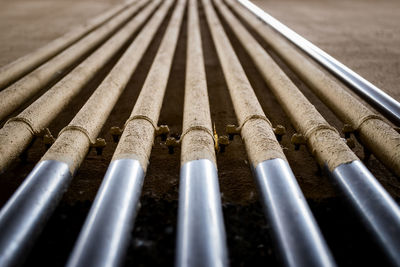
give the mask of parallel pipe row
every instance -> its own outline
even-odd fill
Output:
[[[214,0],[220,12],[255,64],[269,87],[290,119],[297,131],[305,136],[309,149],[316,158],[322,168],[326,168],[358,214],[392,261],[395,265],[400,265],[400,210],[395,202],[346,144],[340,136],[336,129],[329,125],[322,116],[285,74],[255,39],[220,0]]]
[[[0,131],[0,138],[2,141],[0,144],[0,173],[4,172],[8,165],[19,156],[32,141],[34,137],[40,134],[57,116],[62,111],[67,107],[70,102],[96,74],[119,50],[139,28],[156,8],[159,1],[155,1],[145,8],[124,27],[86,59],[44,94],[23,111],[15,117],[8,120]]]
[[[0,212],[0,228],[2,232],[0,236],[0,266],[14,266],[22,262],[57,205],[79,166],[83,161],[91,144],[95,142],[97,136],[111,111],[137,66],[142,56],[149,45],[172,3],[168,0],[155,14],[104,80],[67,127],[63,129],[56,141],[47,152]],[[105,265],[118,262],[121,257],[117,258],[110,252],[104,253],[101,259],[105,261]],[[155,1],[153,5],[149,7],[149,11],[155,8],[161,1]],[[142,13],[146,18],[146,9]],[[133,20],[133,25],[137,25],[137,21]],[[120,212],[120,209],[110,209]],[[100,259],[89,257],[93,260]],[[98,250],[98,242],[95,246]]]
[[[157,53],[130,117],[127,121],[123,132],[103,182],[73,251],[66,266],[115,266],[121,264],[129,244],[130,235],[138,209],[139,201],[144,178],[147,168],[163,100],[183,18],[186,0],[179,0],[177,3]],[[170,6],[172,1],[166,1],[165,6]]]
[[[184,115],[181,139],[181,165],[176,260],[176,266],[228,266],[228,256],[219,189],[215,150],[219,144],[212,127],[199,25],[198,8],[203,7],[239,125],[238,129],[244,142],[267,219],[270,223],[274,239],[283,263],[288,266],[335,266],[335,262],[309,208],[277,139],[219,19],[219,14],[239,40],[295,127],[306,139],[307,145],[321,167],[325,168],[386,253],[394,265],[400,265],[400,211],[398,206],[340,137],[339,133],[322,117],[230,10],[227,5],[256,31],[307,83],[322,100],[357,131],[361,141],[377,155],[383,163],[399,174],[399,149],[388,151],[389,147],[400,147],[399,135],[384,121],[370,111],[343,89],[340,85],[309,62],[276,33],[233,0],[214,0],[217,13],[211,0],[188,0],[188,42],[186,68]],[[4,69],[10,69],[10,75],[0,73],[0,85],[12,82],[48,59],[42,66],[2,91],[4,99],[17,99],[14,106],[6,110],[1,120],[47,85],[59,71],[69,66],[104,42],[98,49],[21,113],[8,121],[0,131],[0,174],[44,130],[97,73],[131,38],[144,25],[141,30],[103,81],[70,123],[60,131],[58,138],[0,212],[0,266],[13,266],[22,264],[89,150],[99,142],[97,136],[172,6],[174,0],[141,1],[117,7],[27,57],[25,66],[19,60]],[[177,0],[165,33],[136,103],[124,126],[120,140],[95,200],[68,261],[67,266],[117,266],[123,263],[139,205],[141,191],[154,139],[161,129],[157,125],[186,7],[186,0]]]
[[[336,266],[330,252],[291,170],[282,149],[275,136],[271,124],[265,115],[260,104],[219,20],[210,0],[202,0],[207,20],[229,91],[240,127],[242,136],[260,194],[261,200],[267,217],[270,222],[277,246],[285,265],[290,266]]]
[[[327,106],[345,123],[350,125],[359,138],[363,145],[373,153],[378,159],[398,176],[400,176],[400,134],[386,122],[353,96],[337,81],[320,69],[292,46],[280,35],[261,21],[237,2],[232,0],[226,1],[245,22],[249,24],[251,28],[257,32],[263,39],[279,56],[309,87],[320,99]]]
[[[239,0],[237,1],[257,17],[276,31],[325,68],[348,85],[350,89],[351,89],[379,111],[395,124],[400,127],[400,103],[394,99],[389,95],[359,75],[337,60],[283,24],[255,5],[248,0]]]

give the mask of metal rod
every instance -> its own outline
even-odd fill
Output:
[[[395,124],[400,126],[400,103],[384,92],[347,67],[325,52],[295,32],[289,28],[248,0],[236,0],[261,20],[278,32],[320,64],[337,77],[346,83],[354,92],[360,96]]]
[[[176,254],[176,266],[228,266],[225,231],[223,221],[218,181],[217,171],[214,163],[207,159],[202,159],[185,163],[182,167],[181,172],[178,219],[178,228]]]
[[[259,190],[261,199],[265,212],[273,230],[273,234],[277,243],[280,254],[283,255],[283,261],[286,266],[335,266],[334,260],[325,242],[313,216],[290,168],[286,161],[277,158],[265,161],[261,163],[254,169],[254,173]]]
[[[0,211],[0,266],[4,267],[11,266],[18,266],[24,261],[30,249],[33,245],[33,241],[40,235],[42,229],[56,207],[56,203],[58,203],[72,178],[68,165],[63,162],[51,160],[45,161],[38,164]]]
[[[215,146],[214,142],[208,94],[198,11],[198,4],[196,0],[190,0],[188,6],[188,34],[186,58],[186,66],[184,112],[181,142],[181,166],[178,220],[176,254],[176,267],[215,266],[222,267],[228,265],[228,256],[225,230],[223,220],[216,164]]]
[[[261,200],[264,205],[267,218],[275,227],[272,228],[276,239],[281,257],[287,266],[335,266],[335,263],[318,227],[307,205],[303,195],[287,162],[281,147],[276,139],[271,126],[264,114],[255,94],[235,53],[212,5],[210,0],[203,0],[206,17],[233,103],[239,121],[242,125],[241,135],[245,143],[248,156],[254,170],[254,174],[261,196]],[[252,120],[245,119],[255,114],[260,114]],[[266,119],[261,119],[263,115]]]
[[[385,189],[381,186],[370,172],[359,160],[346,164],[342,164],[335,168],[330,174],[333,179],[337,184],[338,188],[342,191],[352,208],[356,211],[358,216],[361,217],[362,221],[370,231],[381,246],[386,254],[395,266],[400,266],[400,211],[399,207]]]
[[[77,27],[42,47],[0,68],[0,89],[1,89],[15,81],[47,60],[61,52],[61,51],[77,41],[87,34],[99,27],[128,7],[133,4],[135,0],[128,1],[113,8],[88,21],[82,25]]]
[[[88,266],[120,266],[123,262],[128,246],[136,215],[139,208],[139,202],[144,176],[144,171],[140,165],[139,161],[131,159],[120,159],[112,162],[109,167],[103,181],[92,207],[88,215],[75,246],[67,264],[68,267],[77,266],[87,267]]]

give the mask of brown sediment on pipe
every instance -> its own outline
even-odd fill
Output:
[[[4,171],[7,166],[23,151],[32,140],[34,136],[40,133],[61,111],[67,107],[69,103],[96,74],[129,39],[148,18],[161,1],[157,0],[149,5],[144,9],[119,31],[103,45],[53,87],[33,103],[17,116],[8,121],[0,131],[0,173]]]
[[[148,0],[143,0],[128,8],[117,16],[89,34],[73,45],[69,47],[58,55],[5,89],[0,92],[0,99],[3,99],[0,103],[0,120],[4,119],[37,93],[45,86],[53,80],[61,75],[64,69],[80,59],[80,58],[100,44],[109,37],[134,15],[141,7],[148,3]]]
[[[358,135],[363,145],[369,149],[378,159],[398,176],[400,176],[400,134],[388,124],[353,96],[336,80],[331,76],[324,72],[296,49],[287,42],[284,38],[234,1],[228,0],[226,1],[245,22],[249,24],[263,39],[284,61],[309,87],[344,123],[350,124]]]
[[[346,144],[335,129],[327,123],[315,108],[292,82],[255,39],[245,28],[235,16],[223,5],[221,0],[213,0],[224,18],[240,42],[252,59],[261,74],[283,108],[298,132],[304,135],[308,145],[312,153],[316,158],[321,167],[327,166],[332,171],[339,165],[351,162],[358,159],[357,157]]]
[[[64,128],[55,142],[40,161],[51,160],[55,160],[67,163],[72,174],[76,171],[86,155],[91,143],[94,143],[104,124],[120,96],[124,90],[132,74],[137,67],[146,50],[161,24],[173,2],[172,0],[168,0],[160,7],[126,51],[108,75],[77,114],[67,127]]]
[[[77,41],[90,32],[99,27],[109,20],[134,3],[134,1],[128,1],[113,8],[91,19],[44,46],[0,68],[0,89],[1,89],[18,79],[44,62],[57,54],[61,51]]]
[[[276,158],[287,160],[274,134],[271,124],[266,117],[240,63],[218,18],[209,0],[203,0],[203,4],[205,11],[207,20],[222,68],[228,87],[235,111],[241,130],[241,135],[245,142],[247,153],[251,162],[253,167],[264,161]]]
[[[146,79],[130,117],[127,121],[122,135],[115,152],[112,160],[125,159],[134,159],[139,161],[144,171],[146,171],[149,161],[152,145],[154,141],[155,130],[158,120],[163,100],[178,39],[186,3],[186,0],[179,0],[176,5],[175,9],[170,20],[166,31]]]
[[[199,24],[198,9],[195,0],[190,0],[188,11],[188,39],[186,67],[185,93],[183,127],[181,154],[181,163],[182,167],[186,162],[202,159],[208,159],[216,165],[214,142],[209,104],[205,71]]]

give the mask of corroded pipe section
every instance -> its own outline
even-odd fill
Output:
[[[319,48],[301,36],[296,33],[280,22],[255,5],[247,0],[237,0],[241,4],[255,15],[261,20],[278,32],[287,39],[320,64],[337,77],[346,83],[356,93],[381,112],[395,124],[400,125],[400,103],[353,71]]]
[[[225,1],[231,6],[242,19],[247,22],[291,68],[336,115],[344,122],[350,125],[355,130],[363,144],[372,152],[376,155],[378,159],[390,169],[398,176],[400,176],[400,134],[393,129],[390,125],[380,118],[349,93],[335,80],[321,70],[307,58],[301,54],[276,32],[236,2],[232,0]]]
[[[116,31],[126,22],[143,6],[148,2],[143,0],[128,8],[117,16],[106,23],[101,27],[92,32],[82,39],[24,77],[0,92],[0,99],[3,99],[0,103],[0,120],[4,119],[32,97],[53,80],[61,75],[66,68],[78,60],[87,53],[101,44]]]
[[[219,10],[242,45],[250,56],[269,87],[276,97],[298,132],[305,136],[309,149],[322,168],[327,168],[332,175],[335,182],[350,202],[355,210],[362,218],[367,227],[378,241],[390,259],[397,264],[399,263],[400,247],[400,211],[394,201],[365,167],[341,138],[336,129],[330,126],[311,103],[307,99],[245,28],[235,16],[223,5],[221,0],[215,0]],[[350,168],[352,171],[341,171]]]
[[[228,266],[225,230],[223,220],[216,164],[214,142],[208,97],[203,55],[199,25],[198,10],[196,0],[190,0],[188,11],[188,40],[185,91],[184,114],[183,124],[181,164],[178,221],[176,255],[176,267],[215,266]]]
[[[173,13],[166,32],[131,116],[128,120],[111,163],[81,232],[75,247],[69,259],[67,266],[116,266],[121,264],[129,244],[131,233],[138,208],[142,186],[154,137],[154,126],[157,122],[162,103],[177,42],[185,8],[185,0],[179,0]],[[137,109],[146,107],[155,112],[148,113],[142,109],[141,117],[133,117],[138,115]],[[166,5],[171,5],[172,1],[166,1]]]
[[[89,33],[99,27],[134,3],[134,0],[132,0],[119,5],[105,12],[68,32],[60,37],[52,41],[46,45],[0,68],[0,89],[1,89],[20,78],[24,75],[51,58]]]
[[[288,266],[335,266],[334,261],[326,244],[319,230],[303,195],[289,166],[278,142],[275,137],[271,126],[262,109],[239,61],[209,0],[203,0],[207,20],[228,87],[245,144],[262,200],[267,218],[274,227],[273,231],[279,251],[284,262]]]
[[[85,85],[108,61],[129,39],[136,30],[143,24],[160,2],[159,0],[152,3],[144,9],[130,22],[90,56],[48,91],[16,117],[8,121],[0,131],[0,173],[3,172],[10,163],[19,156],[30,143],[35,135],[39,134],[62,110],[66,108],[71,100],[83,89]]]
[[[27,254],[35,239],[40,233],[68,186],[72,178],[88,151],[90,145],[97,136],[110,113],[129,80],[166,15],[173,1],[166,1],[164,5],[157,11],[111,71],[71,122],[60,134],[58,138],[17,191],[7,203],[0,213],[0,266],[13,266],[23,261],[23,256]],[[84,266],[114,266],[122,260],[123,253],[115,253],[115,243],[111,242],[109,249],[99,250],[99,236],[92,240],[95,244],[96,252],[102,252],[95,257],[93,251],[85,250]],[[118,190],[118,184],[116,191],[111,189],[111,193],[103,193],[100,199],[105,199],[121,198],[121,209],[106,207],[107,217],[112,212],[116,212],[115,216],[108,217],[114,219],[119,218],[118,214],[130,211],[130,206],[124,204],[131,203],[130,199],[121,194],[122,188],[135,188],[139,186],[131,176],[124,176],[118,173],[118,181],[122,187]],[[140,176],[144,173],[139,165],[129,164],[130,170]],[[109,174],[114,174],[113,169],[120,165],[116,164],[110,167]],[[106,175],[106,188],[112,187],[108,181],[110,175]],[[117,247],[124,247],[127,243],[118,243]],[[118,219],[112,224],[118,226]],[[119,164],[126,166],[125,162]]]

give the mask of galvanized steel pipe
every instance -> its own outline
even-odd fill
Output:
[[[236,0],[256,16],[262,21],[279,33],[303,51],[337,77],[343,81],[357,94],[382,113],[397,126],[400,126],[400,103],[383,91],[359,75],[337,60],[307,40],[289,28],[255,5],[247,0]]]
[[[234,33],[253,61],[266,82],[299,133],[303,134],[306,138],[309,149],[316,158],[322,168],[326,168],[332,175],[334,182],[338,184],[340,189],[351,203],[356,212],[361,216],[375,238],[380,244],[390,259],[396,264],[400,263],[400,210],[394,201],[359,160],[341,138],[337,131],[326,122],[316,109],[305,97],[260,45],[233,14],[223,5],[221,0],[214,0],[216,5]]]
[[[0,131],[0,173],[2,173],[11,162],[20,155],[33,139],[34,135],[40,133],[69,103],[82,89],[85,85],[108,61],[129,39],[147,19],[160,2],[159,0],[150,4],[144,9],[123,28],[72,71],[59,82],[22,112],[17,117],[6,123]]]
[[[292,172],[280,146],[274,135],[272,128],[263,111],[239,61],[209,0],[203,0],[207,20],[227,83],[228,87],[241,130],[241,134],[246,146],[247,151],[253,170],[267,218],[271,222],[274,236],[284,263],[288,266],[334,266],[335,263]]]
[[[52,41],[46,45],[0,68],[0,90],[6,86],[7,86],[49,59],[56,55],[61,51],[77,41],[90,32],[99,27],[109,20],[134,3],[134,0],[131,0],[117,6],[89,20],[85,23],[77,27],[58,38]]]
[[[87,53],[103,42],[115,32],[117,31],[119,27],[129,20],[138,10],[148,2],[147,0],[143,0],[128,8],[117,16],[86,36],[76,43],[32,72],[0,92],[0,99],[3,99],[0,103],[0,120],[4,119],[23,104],[31,98],[54,79],[62,74],[63,70],[78,60]]]
[[[321,70],[307,58],[299,53],[295,48],[288,44],[286,40],[247,10],[242,7],[236,1],[230,0],[225,1],[232,7],[241,18],[249,24],[292,69],[333,112],[343,121],[351,126],[359,136],[364,146],[374,153],[377,158],[398,176],[400,176],[400,134],[394,130],[391,126],[379,117],[344,89],[338,82]]]
[[[169,23],[161,44],[130,118],[127,122],[122,136],[97,196],[81,232],[75,247],[69,259],[67,266],[116,266],[121,264],[127,249],[138,208],[141,190],[154,138],[154,126],[157,122],[171,67],[185,8],[185,0],[179,0]],[[167,1],[165,5],[171,5],[172,1]],[[142,119],[135,117],[140,114]]]
[[[225,230],[223,220],[216,163],[214,143],[204,64],[199,24],[197,0],[190,0],[188,11],[188,38],[186,68],[185,93],[183,127],[181,139],[181,166],[179,200],[176,258],[176,267],[215,266],[222,267],[228,265]]]

